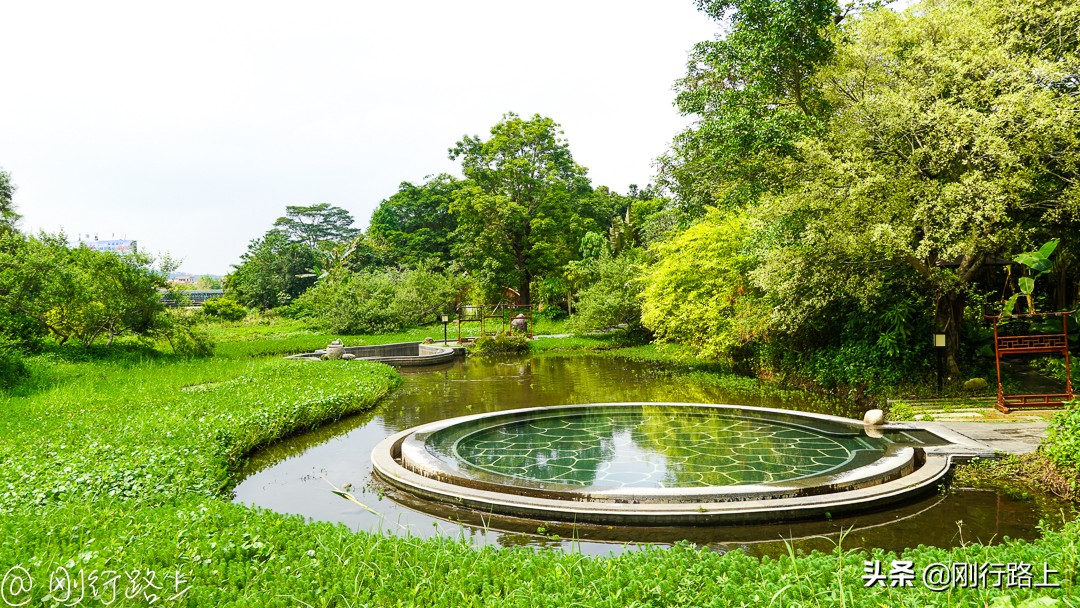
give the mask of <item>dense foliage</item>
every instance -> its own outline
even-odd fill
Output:
[[[168,267],[156,268],[154,258],[135,252],[121,254],[92,250],[85,247],[69,247],[63,234],[27,236],[14,231],[0,241],[0,338],[0,343],[26,351],[38,351],[46,334],[61,346],[70,340],[86,348],[103,341],[107,347],[120,337],[132,336],[146,343],[163,340],[171,344],[177,352],[187,355],[208,355],[213,345],[188,321],[167,312],[161,299]]]
[[[470,349],[470,354],[479,355],[492,355],[521,354],[528,353],[530,348],[525,335],[509,331],[503,331],[494,335],[482,336],[478,338]]]
[[[1057,413],[1048,429],[1046,443],[1043,448],[1045,452],[1057,466],[1066,471],[1071,471],[1075,483],[1080,484],[1080,400],[1074,400],[1061,412]]]
[[[226,277],[225,288],[237,301],[246,306],[265,309],[286,305],[316,282],[311,272],[320,260],[317,251],[301,243],[289,240],[286,234],[278,230],[271,230],[262,237],[251,241],[246,252],[242,255],[240,264]]]
[[[640,329],[641,325],[642,290],[641,276],[647,263],[646,254],[640,249],[627,249],[617,256],[600,255],[587,268],[586,284],[577,294],[577,307],[571,322],[576,331],[599,331],[621,326],[631,330]]]
[[[421,265],[408,271],[389,268],[367,270],[359,272],[343,271],[332,274],[301,296],[290,310],[290,314],[305,316],[336,333],[383,333],[433,322],[438,314],[453,310],[456,300],[467,287],[467,282],[450,273],[435,272]]]
[[[382,202],[372,215],[368,235],[372,245],[379,253],[382,263],[411,267],[424,264],[434,268],[446,268],[452,260],[451,249],[452,235],[457,226],[456,217],[450,213],[450,206],[457,191],[464,183],[448,175],[440,174],[420,185],[404,182],[400,184],[398,192]]]
[[[228,321],[239,321],[243,319],[248,315],[247,310],[232,298],[224,297],[208,299],[201,307],[201,312],[207,316],[219,318]]]
[[[1061,239],[1052,267],[1040,268],[1040,310],[1068,309],[1080,297],[1075,238],[1080,208],[1080,60],[1077,53],[1076,6],[1061,0],[1015,9],[984,0],[934,0],[902,12],[867,5],[845,15],[835,3],[812,0],[700,1],[699,9],[732,25],[723,37],[697,46],[678,94],[679,109],[697,119],[662,160],[662,178],[676,191],[678,204],[701,222],[652,251],[657,258],[643,308],[646,322],[662,339],[696,345],[719,357],[748,357],[758,372],[806,377],[822,385],[890,385],[925,375],[930,357],[927,334],[945,333],[948,377],[960,381],[985,337],[981,315],[999,310],[993,299],[1031,290],[1034,271],[1021,264],[999,271],[1018,254]],[[738,221],[742,231],[710,228]],[[709,246],[694,243],[704,233]]]
[[[646,276],[643,295],[642,322],[662,341],[670,341],[698,347],[704,356],[732,358],[736,350],[745,345],[752,337],[761,321],[755,318],[761,305],[754,301],[746,276],[749,265],[746,257],[740,250],[748,231],[745,219],[737,215],[724,218],[717,214],[713,214],[669,242],[660,244],[655,248],[659,260]]]
[[[522,302],[529,303],[533,279],[559,272],[574,256],[583,233],[597,227],[597,220],[609,219],[603,211],[592,207],[591,187],[586,177],[586,169],[575,162],[557,124],[551,119],[538,116],[525,120],[513,114],[509,114],[491,129],[491,138],[465,137],[451,150],[451,159],[460,158],[469,185],[458,190],[450,209],[459,223],[455,235],[454,252],[460,263],[480,277],[481,283],[495,287],[508,286],[515,288]]]

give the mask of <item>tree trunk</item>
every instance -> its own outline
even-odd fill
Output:
[[[958,364],[958,356],[960,337],[960,330],[966,305],[965,295],[961,292],[947,292],[938,296],[936,304],[935,322],[936,332],[945,334],[945,366],[944,371],[947,381],[952,382],[960,379],[960,370]]]
[[[531,297],[530,286],[532,275],[526,270],[523,274],[523,279],[519,290],[520,298],[520,302],[517,304],[524,305],[529,305],[531,302]]]

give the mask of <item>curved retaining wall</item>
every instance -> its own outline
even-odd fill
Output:
[[[344,347],[344,353],[353,355],[358,360],[377,361],[400,367],[422,366],[446,363],[465,355],[465,347],[452,347],[420,342],[406,342],[381,345]],[[291,359],[320,360],[326,349],[319,349],[310,353],[304,353],[287,357]]]
[[[612,525],[706,525],[754,523],[817,518],[882,508],[932,490],[943,480],[951,465],[952,455],[910,447],[896,450],[880,463],[839,479],[822,492],[780,491],[763,492],[760,488],[736,489],[721,487],[666,496],[610,496],[604,500],[585,492],[570,496],[554,492],[521,493],[460,480],[431,464],[421,446],[409,445],[414,435],[430,431],[447,422],[443,421],[402,431],[384,440],[373,450],[372,459],[376,475],[389,484],[426,500],[495,514],[536,519]],[[824,422],[841,421],[862,427],[858,422],[814,414],[800,414]],[[759,408],[740,408],[787,415],[791,413]],[[561,408],[536,408],[556,411]],[[515,410],[511,414],[531,410]]]

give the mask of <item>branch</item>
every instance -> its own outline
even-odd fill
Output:
[[[929,266],[909,253],[905,253],[901,255],[905,261],[921,276],[927,279],[931,279],[931,270]]]

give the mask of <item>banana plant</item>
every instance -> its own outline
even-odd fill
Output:
[[[1059,239],[1054,239],[1042,245],[1036,252],[1026,252],[1018,254],[1013,260],[1027,267],[1032,275],[1019,277],[1017,282],[1020,291],[1012,294],[1004,304],[1001,313],[1002,317],[1012,316],[1017,299],[1021,296],[1025,297],[1029,313],[1034,314],[1035,310],[1033,295],[1035,280],[1052,269],[1053,263],[1049,259],[1059,244]]]

